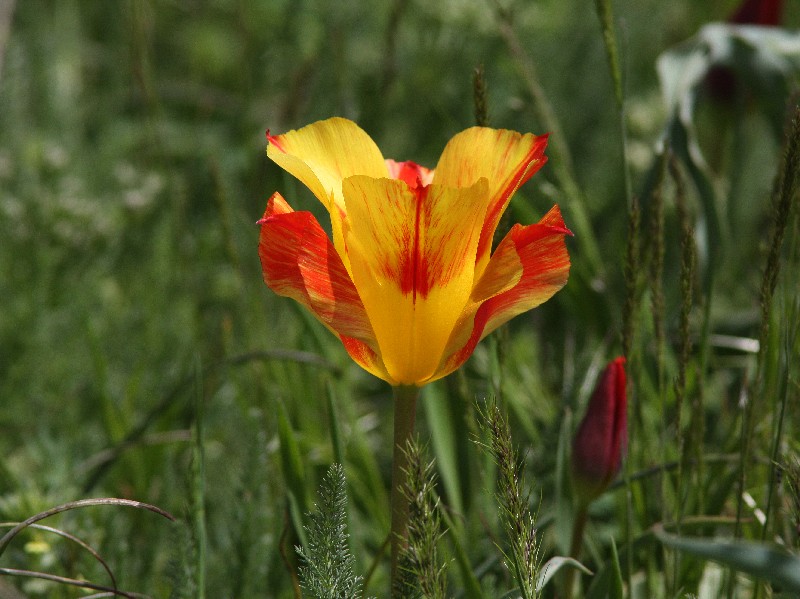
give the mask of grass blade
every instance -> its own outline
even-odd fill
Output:
[[[711,560],[767,581],[781,588],[783,592],[800,593],[800,557],[788,553],[778,547],[766,544],[743,541],[733,541],[710,538],[694,538],[672,535],[658,530],[655,535],[664,545],[702,558]]]

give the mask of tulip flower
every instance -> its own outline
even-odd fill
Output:
[[[332,240],[310,212],[295,211],[279,193],[272,194],[261,221],[259,251],[265,283],[276,293],[297,300],[341,340],[347,352],[358,365],[394,386],[422,386],[449,374],[467,361],[479,341],[508,320],[545,302],[567,282],[570,263],[563,236],[570,234],[556,205],[536,225],[515,225],[492,253],[492,237],[513,193],[545,163],[546,136],[475,127],[455,135],[446,146],[434,171],[412,162],[386,161],[375,143],[355,122],[333,117],[281,135],[268,135],[268,157],[307,186],[328,211],[331,223]]]
[[[618,472],[627,442],[627,413],[625,357],[618,357],[609,364],[603,372],[590,400],[587,411],[574,439],[572,457],[572,473],[579,498],[587,503],[601,494],[608,486]]]

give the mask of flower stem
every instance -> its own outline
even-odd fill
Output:
[[[569,556],[578,561],[582,546],[584,533],[588,517],[588,505],[582,501],[579,501],[580,504],[577,510],[573,524],[572,531],[572,536]],[[566,578],[564,590],[564,599],[572,599],[573,595],[573,589],[577,572],[573,569],[569,569],[566,573]]]
[[[393,593],[398,574],[399,557],[401,550],[407,542],[407,530],[409,507],[408,501],[403,492],[406,482],[407,460],[406,445],[413,433],[415,418],[416,402],[419,395],[419,388],[412,386],[397,386],[393,388],[394,394],[394,439],[391,490],[391,507],[392,511],[391,528],[391,580]]]

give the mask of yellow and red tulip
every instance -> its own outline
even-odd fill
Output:
[[[330,212],[332,240],[310,212],[294,211],[279,193],[272,194],[261,221],[259,250],[265,282],[275,293],[296,299],[340,339],[351,357],[366,370],[395,386],[423,385],[450,374],[468,359],[478,342],[506,321],[545,302],[567,282],[570,263],[563,236],[570,234],[556,205],[536,225],[515,225],[492,253],[492,237],[513,193],[545,163],[546,136],[475,127],[455,135],[446,146],[434,171],[410,162],[386,161],[374,141],[352,121],[333,117],[275,137],[268,133],[268,157],[307,186]]]

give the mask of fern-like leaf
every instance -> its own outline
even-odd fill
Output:
[[[311,599],[361,599],[363,579],[354,573],[355,560],[348,547],[346,482],[343,467],[338,464],[333,464],[324,478],[320,490],[320,500],[315,514],[310,514],[310,524],[306,526],[307,540],[307,548],[298,546],[296,550],[303,563],[299,573],[302,587]]]

